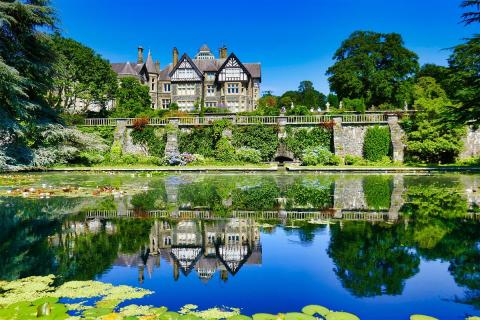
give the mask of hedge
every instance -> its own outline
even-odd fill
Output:
[[[233,129],[233,138],[232,143],[236,148],[247,147],[259,150],[263,161],[271,161],[278,148],[279,143],[276,129],[275,127],[258,124],[260,125],[244,126],[238,126]]]
[[[375,127],[369,127],[367,130],[364,141],[363,152],[364,158],[370,161],[379,161],[383,158],[391,155],[391,140],[390,131],[388,127],[373,126]]]

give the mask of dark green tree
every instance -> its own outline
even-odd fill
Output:
[[[0,1],[0,8],[0,124],[0,130],[3,138],[0,142],[0,167],[17,163],[30,161],[29,149],[24,146],[21,136],[31,136],[28,130],[37,125],[44,125],[56,120],[56,114],[46,101],[45,96],[52,87],[52,81],[53,67],[56,56],[51,40],[47,33],[55,28],[56,18],[48,0],[32,0],[28,1]]]
[[[455,125],[446,120],[449,108],[452,104],[448,98],[444,90],[436,83],[435,79],[429,77],[419,78],[414,91],[415,101],[414,108],[419,111],[412,117],[403,122],[403,126],[407,134],[407,153],[411,160],[429,163],[450,163],[454,161],[462,149],[463,145],[462,137],[466,132],[463,125]]]
[[[72,39],[64,38],[57,34],[53,36],[53,41],[55,50],[58,55],[58,59],[55,65],[54,87],[48,96],[50,104],[60,110],[67,112],[83,113],[87,111],[87,107],[94,105],[99,107],[104,110],[108,102],[113,100],[118,86],[117,78],[108,61],[104,59],[92,49],[87,47]],[[77,99],[81,99],[85,106],[79,111],[78,106]]]
[[[472,11],[468,11],[463,14],[462,16],[463,22],[467,25],[468,25],[472,23],[480,22],[480,0],[465,0],[461,3],[461,7],[470,9],[470,7]]]
[[[149,114],[152,111],[151,106],[151,98],[149,94],[148,87],[143,85],[135,78],[130,77],[120,79],[120,86],[116,95],[116,105],[112,113],[112,117],[125,118],[131,118],[138,117]]]
[[[405,101],[411,102],[411,92],[412,78],[418,70],[418,55],[404,47],[403,39],[399,34],[393,33],[387,34],[365,31],[356,31],[347,39],[342,44],[333,57],[336,63],[327,70],[331,90],[337,94],[340,100],[346,98],[354,99],[363,98],[368,106],[373,105],[387,107],[391,106],[402,107]]]
[[[451,111],[451,115],[456,121],[476,125],[480,124],[480,61],[480,36],[477,36],[460,45],[455,48],[453,54],[449,57],[449,62],[451,73],[450,84],[454,91],[453,96],[454,101],[459,102],[459,105]]]

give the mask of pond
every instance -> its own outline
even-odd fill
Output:
[[[194,304],[203,309],[219,306],[238,307],[247,315],[262,312],[275,313],[300,310],[307,304],[320,304],[332,309],[349,311],[364,319],[407,319],[413,313],[427,314],[442,319],[460,319],[480,313],[480,175],[354,175],[248,174],[83,174],[35,174],[0,177],[0,217],[2,224],[0,235],[0,280],[13,280],[29,276],[54,274],[58,282],[74,280],[96,280],[145,288],[156,292],[128,303],[164,306],[176,310],[187,304]]]

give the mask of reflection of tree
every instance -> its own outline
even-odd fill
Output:
[[[61,229],[61,224],[65,213],[70,212],[82,202],[81,199],[71,198],[57,198],[37,200],[10,197],[1,199],[2,203],[2,210],[0,210],[0,221],[2,221],[2,226],[0,234],[0,254],[2,262],[0,265],[0,278],[3,279],[11,280],[32,275],[43,275],[52,273],[55,265],[55,260],[54,251],[48,246],[48,237]]]
[[[225,177],[208,177],[200,181],[187,184],[181,185],[179,189],[179,205],[189,205],[192,207],[203,207],[210,208],[218,212],[226,211],[223,201],[229,198],[235,186],[235,183],[233,179]]]
[[[132,198],[131,203],[135,210],[140,211],[146,211],[158,209],[164,207],[167,200],[167,195],[164,180],[154,180],[149,186],[149,190],[141,193],[135,194]]]
[[[325,229],[327,225],[322,225],[310,223],[304,220],[294,220],[292,221],[287,221],[286,227],[284,229],[286,234],[293,235],[298,235],[300,241],[302,245],[306,245],[310,244],[314,241],[316,233],[321,229]],[[289,228],[287,227],[292,226],[296,228]]]
[[[439,259],[450,262],[449,270],[457,284],[466,287],[465,298],[456,299],[460,302],[471,304],[478,308],[480,307],[480,270],[479,266],[480,256],[480,225],[478,221],[464,219],[467,214],[468,205],[461,186],[458,182],[452,180],[426,184],[417,183],[408,187],[406,194],[407,203],[403,209],[405,215],[409,216],[410,220],[409,224],[413,233],[412,246],[416,247],[418,253],[423,257],[430,260]]]
[[[296,179],[294,183],[288,187],[286,194],[288,198],[287,208],[291,208],[299,206],[305,207],[309,207],[317,209],[329,208],[333,207],[333,197],[334,187],[333,180],[330,178],[319,177],[311,178],[306,178],[302,177]]]
[[[418,273],[420,259],[414,252],[403,246],[405,239],[404,225],[387,226],[373,225],[366,222],[349,222],[344,224],[342,229],[339,225],[333,225],[331,231],[331,241],[327,252],[336,265],[335,272],[345,288],[349,289],[355,296],[364,297],[386,294],[391,295],[401,294],[404,287],[405,280]]]

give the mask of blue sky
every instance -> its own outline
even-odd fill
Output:
[[[450,52],[448,49],[475,33],[480,33],[479,26],[465,27],[459,23],[462,11],[459,7],[460,0],[269,0],[220,1],[216,0],[195,1],[157,0],[53,0],[64,35],[75,39],[94,49],[112,62],[135,61],[137,47],[142,44],[146,51],[151,49],[154,59],[158,59],[163,67],[172,61],[171,52],[175,45],[181,53],[186,52],[193,56],[203,43],[207,43],[216,55],[219,47],[224,44],[244,62],[261,62],[263,75],[262,90],[271,90],[278,95],[287,90],[296,89],[301,80],[311,80],[317,89],[325,93],[329,91],[325,70],[332,64],[332,56],[343,40],[356,30],[365,30],[381,32],[396,32],[402,34],[406,46],[418,54],[422,63],[433,63],[445,65]]]

